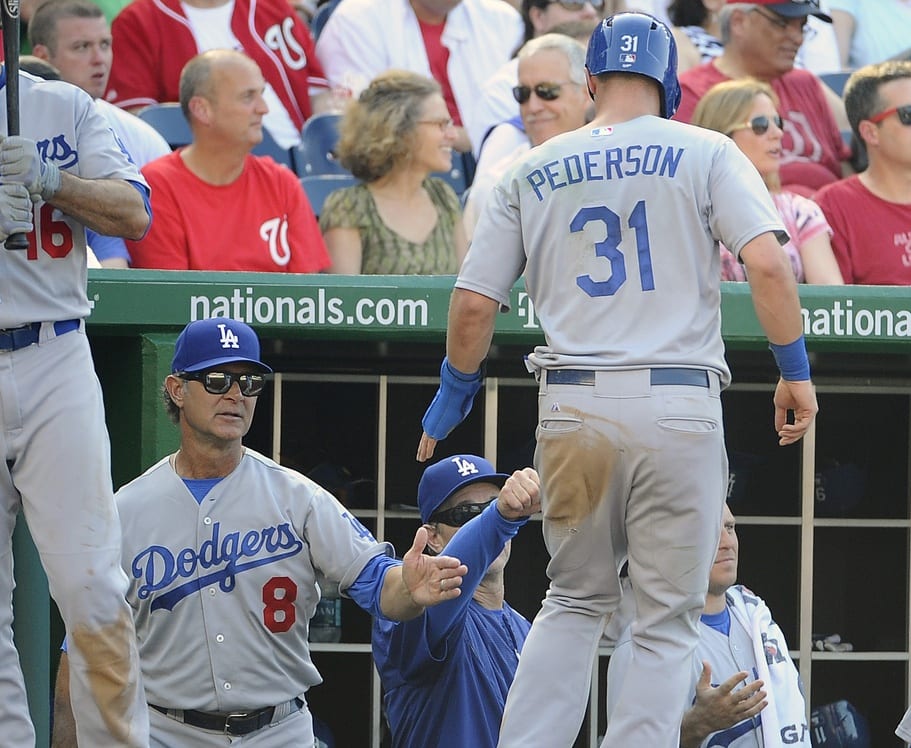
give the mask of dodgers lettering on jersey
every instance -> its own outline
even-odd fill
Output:
[[[594,182],[642,175],[649,176],[674,177],[686,149],[656,144],[644,145],[637,144],[622,148],[611,148],[600,150],[587,150],[581,153],[574,153],[557,160],[550,161],[526,174],[525,178],[531,186],[540,202],[545,198],[542,188],[552,191],[585,181]]]
[[[212,526],[212,536],[195,549],[188,547],[176,552],[162,545],[149,546],[134,557],[131,566],[134,578],[145,581],[137,589],[137,597],[144,600],[156,592],[166,589],[178,579],[187,578],[191,580],[157,597],[152,603],[151,610],[162,608],[170,611],[181,600],[210,584],[217,583],[224,592],[231,592],[235,587],[237,574],[295,556],[301,552],[304,545],[288,523],[245,532],[230,532],[220,539],[221,523],[215,522]],[[215,569],[209,573],[197,576],[200,569]],[[238,563],[242,559],[251,559],[243,563]]]

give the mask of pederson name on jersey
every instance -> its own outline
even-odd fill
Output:
[[[619,179],[641,175],[650,176],[674,177],[685,149],[666,145],[651,144],[647,145],[631,145],[625,148],[612,148],[586,151],[565,156],[546,163],[526,174],[525,178],[540,203],[551,192],[574,184]]]

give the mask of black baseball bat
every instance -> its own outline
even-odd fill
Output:
[[[2,18],[4,63],[6,75],[5,89],[7,114],[7,134],[11,136],[20,134],[19,85],[20,23],[20,0],[0,0],[0,18]],[[4,245],[7,250],[23,250],[28,248],[28,237],[23,233],[15,233],[7,238]]]

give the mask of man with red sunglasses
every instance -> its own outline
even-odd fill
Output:
[[[855,137],[865,145],[869,167],[861,173],[824,187],[815,196],[834,232],[832,246],[846,283],[877,285],[911,285],[911,61],[888,61],[860,68],[849,78],[844,91],[846,110]]]
[[[532,467],[517,471],[510,476],[496,472],[492,464],[482,457],[463,453],[438,461],[424,471],[418,489],[418,502],[422,523],[428,534],[427,549],[431,555],[460,553],[469,570],[463,580],[461,596],[402,624],[375,619],[372,638],[373,654],[384,689],[384,705],[395,748],[495,748],[505,701],[530,624],[504,601],[504,570],[509,558],[511,540],[530,515],[539,510],[539,479]]]

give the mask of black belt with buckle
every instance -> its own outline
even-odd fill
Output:
[[[261,729],[271,723],[276,710],[280,706],[271,706],[251,711],[226,713],[209,712],[190,710],[169,709],[165,707],[149,704],[150,707],[167,716],[191,726],[232,736],[242,736]],[[304,704],[303,700],[295,697],[292,701],[294,707],[289,714],[301,709]]]
[[[674,368],[654,368],[650,370],[650,383],[657,386],[664,385],[697,386],[706,388],[710,387],[708,372],[702,369],[683,368],[678,367]],[[559,369],[547,370],[546,381],[548,385],[573,385],[594,386],[596,379],[597,370]]]
[[[0,329],[0,352],[8,352],[17,350],[37,343],[42,323],[36,322],[19,327],[4,329]],[[54,322],[55,335],[59,336],[71,331],[78,329],[80,321],[76,320],[66,320]]]

